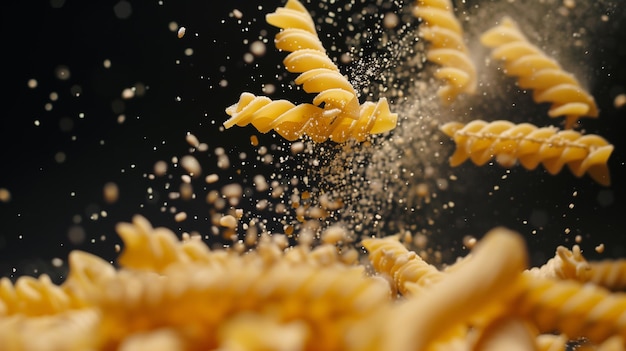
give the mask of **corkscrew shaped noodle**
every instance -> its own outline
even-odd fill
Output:
[[[362,240],[361,244],[368,250],[368,257],[374,268],[377,272],[386,274],[391,277],[397,290],[403,295],[415,295],[417,287],[421,287],[426,286],[440,280],[444,274],[435,267],[422,260],[415,252],[409,250],[399,241],[397,235],[383,238],[369,238]]]
[[[273,129],[287,140],[293,141],[306,134],[319,143],[330,139],[339,143],[352,139],[363,141],[370,134],[384,133],[396,127],[397,114],[390,112],[387,100],[382,97],[377,103],[367,102],[359,105],[358,96],[352,85],[328,56],[317,34],[314,22],[304,6],[298,0],[288,0],[285,6],[266,16],[267,22],[282,29],[275,37],[276,48],[291,52],[283,61],[288,71],[301,74],[294,80],[308,93],[317,93],[311,104],[307,103],[296,105],[286,100],[272,100],[266,97],[258,97],[249,93],[242,94],[238,103],[227,108],[226,113],[232,117],[222,124],[228,129],[234,125],[244,126],[250,123],[263,133]]]
[[[426,54],[428,60],[441,66],[435,71],[435,77],[446,82],[438,91],[438,95],[443,103],[449,103],[461,93],[474,94],[476,89],[476,69],[469,55],[469,51],[464,42],[462,26],[454,14],[452,3],[448,0],[417,0],[413,13],[415,17],[420,18],[423,22],[420,27],[420,36],[431,44]]]
[[[291,52],[283,61],[286,69],[291,73],[301,73],[295,80],[296,84],[301,85],[307,93],[318,93],[313,101],[314,105],[323,106],[324,110],[335,114],[339,117],[357,119],[359,115],[359,104],[357,94],[353,87],[346,77],[340,73],[338,68],[327,55],[325,50],[317,34],[316,28],[312,18],[306,8],[298,0],[288,0],[285,6],[277,8],[275,12],[266,15],[266,20],[269,24],[282,29],[275,37],[275,44],[278,49]]]
[[[512,304],[519,313],[536,325],[540,332],[544,333],[558,331],[573,339],[584,337],[595,343],[601,343],[615,335],[626,337],[626,297],[622,294],[612,294],[606,289],[590,284],[583,284],[570,280],[543,279],[527,275],[524,278],[525,284],[518,298],[514,300]]]
[[[505,167],[512,167],[517,161],[526,169],[533,170],[541,163],[550,174],[558,174],[566,164],[575,176],[581,177],[586,173],[597,182],[606,186],[610,185],[610,176],[607,163],[614,147],[603,138],[594,134],[585,135],[572,130],[560,130],[554,127],[543,127],[539,128],[529,123],[516,124],[503,120],[488,122],[481,120],[475,120],[465,125],[457,122],[450,122],[443,125],[440,129],[453,139],[456,145],[456,150],[450,158],[450,164],[454,167],[459,165],[469,158],[475,164],[481,166],[488,162],[494,156],[496,162]]]
[[[292,141],[297,139],[306,134],[315,142],[322,142],[328,139],[339,143],[344,142],[351,138],[360,141],[365,140],[368,135],[386,132],[394,128],[397,122],[397,114],[390,112],[387,100],[382,97],[377,103],[365,102],[360,106],[357,119],[347,118],[342,118],[338,116],[327,116],[322,108],[306,103],[297,105],[285,100],[272,100],[266,97],[258,97],[249,93],[243,93],[237,103],[227,108],[226,113],[231,116],[224,124],[227,129],[234,125],[244,126],[250,123],[263,133],[273,130],[286,139]]]
[[[472,319],[489,311],[499,301],[506,300],[517,288],[517,280],[521,272],[526,268],[527,262],[525,243],[520,235],[503,228],[496,228],[487,233],[472,251],[472,258],[453,271],[446,274],[438,281],[424,289],[417,298],[409,299],[402,307],[396,318],[388,322],[389,335],[394,334],[390,331],[408,325],[416,332],[394,335],[382,349],[400,351],[407,350],[428,350],[432,343],[444,338],[459,325],[467,325]]]
[[[529,273],[542,278],[565,279],[579,280],[586,275],[591,268],[588,262],[582,255],[581,248],[575,244],[571,251],[563,246],[558,246],[554,257],[548,260],[545,264],[540,267],[534,267],[528,270]]]
[[[598,110],[594,98],[582,88],[578,80],[571,73],[565,72],[557,61],[547,56],[541,49],[530,43],[512,19],[505,17],[500,24],[484,33],[481,37],[482,44],[492,49],[492,58],[504,61],[504,74],[517,77],[519,87],[523,89],[533,89],[533,100],[538,103],[552,103],[547,115],[553,118],[565,116],[565,129],[571,129],[581,117],[598,117]]]
[[[613,291],[622,291],[626,290],[626,259],[618,259],[612,260],[608,259],[606,260],[589,262],[589,269],[584,272],[583,273],[581,281],[588,282],[604,287]]]

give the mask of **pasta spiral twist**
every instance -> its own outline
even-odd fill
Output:
[[[544,278],[565,279],[570,279],[577,280],[586,275],[587,271],[590,270],[590,265],[582,255],[581,248],[576,244],[571,251],[563,246],[558,246],[554,257],[547,261],[548,262],[540,267],[534,267],[528,270],[528,272],[538,277]]]
[[[368,250],[369,259],[376,271],[380,273],[386,273],[392,278],[395,284],[395,288],[403,295],[411,295],[415,293],[415,288],[426,286],[440,280],[443,275],[437,268],[425,262],[415,252],[407,250],[407,248],[394,236],[382,238],[370,238],[362,240],[361,244]]]
[[[307,93],[318,93],[312,102],[316,106],[323,105],[324,110],[332,111],[340,117],[356,119],[359,117],[359,104],[357,94],[350,82],[340,73],[338,68],[327,55],[325,50],[319,39],[314,22],[306,8],[298,0],[288,0],[284,7],[280,7],[273,13],[266,15],[266,21],[270,24],[282,29],[275,37],[275,44],[277,48],[291,53],[282,61],[289,72],[301,74],[294,80],[296,84],[301,85]]]
[[[26,276],[20,277],[13,285],[8,278],[4,277],[0,279],[0,316],[6,316],[19,314],[29,316],[35,316],[50,315],[62,312],[72,307],[72,299],[58,286],[52,283],[48,275],[43,274],[38,278]]]
[[[377,103],[367,102],[359,105],[358,96],[352,85],[328,56],[317,34],[314,22],[304,6],[297,0],[288,0],[285,6],[266,16],[267,23],[282,29],[275,37],[275,44],[278,49],[291,52],[283,61],[287,71],[300,74],[295,80],[307,93],[317,93],[311,104],[307,103],[297,105],[285,100],[272,100],[266,97],[258,97],[249,93],[242,93],[239,102],[227,108],[226,113],[231,117],[223,124],[226,129],[235,125],[242,126],[250,123],[263,134],[273,129],[285,139],[293,141],[307,134],[314,142],[322,142],[329,139],[339,143],[352,139],[363,142],[369,134],[383,133],[396,127],[397,114],[390,112],[387,100],[382,97]]]
[[[386,132],[394,128],[397,122],[397,114],[390,112],[389,105],[386,99],[382,97],[377,103],[366,102],[360,106],[357,119],[347,118],[332,114],[329,116],[324,109],[308,103],[296,105],[286,100],[272,100],[266,97],[258,97],[250,93],[243,93],[238,102],[226,109],[227,114],[231,116],[224,124],[227,129],[234,125],[244,126],[250,123],[262,133],[266,133],[272,129],[287,140],[293,141],[307,134],[314,142],[322,142],[330,139],[341,144],[351,138],[362,142],[368,135]]]
[[[476,165],[483,165],[495,156],[496,162],[505,167],[511,167],[517,162],[527,169],[533,170],[541,163],[549,173],[554,175],[560,172],[566,164],[575,176],[581,177],[586,173],[597,182],[606,186],[610,185],[610,176],[607,163],[614,147],[603,138],[594,134],[585,135],[572,130],[560,130],[554,127],[543,127],[539,128],[529,123],[516,124],[503,120],[488,122],[481,120],[475,120],[465,125],[457,122],[446,123],[440,128],[444,133],[452,138],[456,145],[456,150],[450,158],[450,164],[454,167],[459,165],[469,158]]]
[[[430,43],[430,47],[427,52],[427,59],[441,66],[435,73],[435,77],[446,82],[438,91],[438,95],[443,103],[450,103],[459,93],[475,93],[477,82],[475,66],[469,55],[469,51],[463,40],[463,28],[454,14],[452,3],[448,0],[418,0],[412,11],[415,17],[420,18],[423,22],[420,28],[420,36]]]
[[[584,337],[595,343],[600,343],[615,335],[626,336],[626,295],[612,294],[607,290],[591,284],[582,284],[576,281],[566,280],[543,279],[529,276],[524,276],[525,286],[517,299],[513,304],[520,314],[528,319],[539,328],[540,332],[549,332],[558,331],[566,335],[571,339]]]
[[[492,57],[504,61],[504,70],[505,74],[517,77],[519,87],[523,89],[533,89],[533,100],[538,103],[552,103],[547,115],[553,118],[565,116],[565,129],[571,129],[581,117],[598,117],[598,110],[594,98],[582,88],[577,79],[571,74],[563,70],[557,61],[549,57],[540,49],[530,43],[512,19],[505,17],[500,24],[484,33],[481,37],[482,44],[492,49]]]
[[[121,272],[105,282],[103,291],[93,296],[93,304],[108,312],[103,318],[101,328],[105,333],[105,339],[113,345],[131,335],[156,328],[160,325],[168,325],[181,332],[188,330],[203,330],[190,336],[194,345],[205,345],[208,350],[217,347],[217,335],[222,324],[242,314],[251,313],[274,316],[280,322],[304,321],[309,335],[315,335],[306,349],[321,349],[326,350],[345,349],[346,345],[338,344],[337,333],[344,334],[351,324],[374,312],[389,301],[389,289],[378,280],[366,277],[361,267],[334,266],[330,267],[316,267],[308,265],[292,265],[282,262],[269,266],[247,261],[242,256],[232,256],[227,268],[208,267],[201,264],[171,265],[162,275],[128,271]]]
[[[595,261],[589,262],[589,269],[585,271],[581,278],[582,281],[586,282],[590,282],[614,291],[621,291],[626,290],[626,259],[618,259],[612,260]]]

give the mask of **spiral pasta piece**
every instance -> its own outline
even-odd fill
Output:
[[[143,272],[123,271],[104,282],[102,291],[93,297],[92,303],[107,312],[100,327],[103,337],[112,346],[132,335],[154,329],[161,325],[169,325],[172,330],[183,333],[187,330],[197,330],[203,332],[186,336],[186,340],[196,345],[205,345],[209,350],[218,346],[217,339],[221,325],[236,317],[249,313],[269,316],[281,323],[300,321],[305,322],[306,334],[316,336],[302,340],[307,345],[306,349],[340,350],[346,348],[337,336],[347,332],[352,324],[389,303],[389,289],[378,280],[365,276],[362,267],[335,266],[331,267],[317,267],[306,265],[292,265],[282,262],[269,266],[247,261],[242,257],[233,256],[226,268],[208,267],[201,264],[172,265],[161,274],[147,274]]]
[[[496,162],[505,167],[512,167],[517,161],[526,169],[533,170],[540,164],[551,174],[558,174],[566,164],[575,177],[581,177],[586,173],[598,183],[606,186],[610,185],[610,175],[607,163],[614,147],[603,138],[594,134],[585,135],[572,130],[560,130],[554,127],[537,127],[528,123],[516,124],[503,120],[488,122],[481,120],[475,120],[465,125],[457,122],[446,123],[440,128],[444,133],[452,138],[456,145],[456,150],[450,158],[450,164],[454,167],[459,165],[468,159],[480,166],[488,162],[494,156]]]
[[[529,273],[542,278],[569,279],[578,280],[587,275],[587,272],[591,269],[590,265],[582,255],[581,248],[577,245],[576,245],[570,250],[563,246],[558,246],[554,257],[548,260],[548,262],[540,267],[534,267],[528,270]]]
[[[414,252],[410,251],[400,242],[396,236],[381,238],[370,238],[362,240],[361,244],[368,250],[368,257],[374,268],[377,272],[386,274],[391,277],[397,290],[403,295],[414,295],[417,287],[421,287],[429,285],[441,279],[444,273],[440,272],[437,268],[425,262]]]
[[[18,314],[28,316],[34,316],[51,315],[65,311],[73,307],[72,299],[62,288],[52,283],[48,275],[43,274],[38,278],[26,276],[20,277],[13,285],[9,279],[4,277],[0,279],[0,316],[8,316]]]
[[[556,60],[547,56],[541,49],[530,43],[511,18],[505,17],[499,25],[485,32],[481,37],[482,44],[492,49],[492,58],[504,61],[504,74],[517,77],[519,88],[533,90],[533,100],[538,103],[552,103],[547,115],[553,118],[565,116],[565,129],[571,129],[581,117],[597,118],[599,113],[594,98],[584,90],[579,82],[572,74],[565,71]]]
[[[614,291],[626,291],[626,259],[618,259],[614,260],[606,260],[589,262],[589,269],[585,271],[581,278],[581,281],[588,282],[601,286]]]
[[[558,331],[573,339],[584,337],[595,343],[601,343],[613,336],[626,337],[626,297],[622,294],[612,294],[606,289],[590,284],[583,284],[570,280],[541,279],[536,277],[526,276],[524,280],[524,287],[518,298],[512,304],[519,313],[536,325],[540,332],[549,332]]]
[[[314,142],[322,142],[329,139],[339,143],[352,139],[363,142],[368,135],[383,133],[395,128],[397,121],[397,114],[390,112],[387,100],[383,97],[377,102],[367,102],[359,104],[357,92],[345,76],[340,73],[339,69],[328,56],[317,34],[314,22],[307,10],[298,0],[288,0],[285,6],[266,16],[267,23],[282,29],[275,37],[275,44],[278,49],[290,52],[283,61],[288,72],[301,73],[294,82],[302,86],[304,91],[317,94],[313,99],[312,104],[306,103],[297,105],[286,100],[272,100],[266,97],[258,97],[249,93],[242,93],[239,102],[227,108],[226,113],[231,117],[223,124],[226,129],[235,125],[242,126],[251,124],[263,134],[273,129],[285,139],[293,141],[307,134]]]
[[[476,90],[477,80],[475,67],[469,55],[469,51],[464,42],[462,26],[454,14],[452,3],[448,0],[417,0],[416,4],[413,9],[413,15],[423,21],[420,27],[420,36],[430,43],[427,53],[427,59],[441,66],[435,71],[435,77],[446,83],[438,89],[438,95],[443,103],[449,103],[462,93],[473,94]]]
[[[284,7],[277,8],[275,12],[266,15],[266,20],[269,24],[282,29],[275,37],[275,44],[277,49],[292,52],[282,61],[289,72],[301,74],[294,80],[296,84],[301,85],[307,93],[318,93],[313,101],[313,105],[322,106],[325,111],[335,111],[340,118],[350,118],[355,119],[359,118],[359,105],[357,93],[345,76],[340,73],[339,69],[328,56],[318,36],[314,22],[306,8],[297,0],[288,0]]]
[[[293,141],[307,134],[314,142],[323,142],[329,139],[339,143],[352,139],[363,141],[371,134],[383,133],[394,128],[397,122],[397,114],[391,112],[387,100],[382,97],[377,103],[365,102],[360,106],[357,119],[347,118],[332,114],[329,117],[324,109],[308,103],[297,105],[285,100],[272,100],[266,97],[258,97],[249,93],[243,93],[238,102],[226,109],[227,114],[231,116],[223,125],[228,128],[234,125],[243,126],[251,123],[263,134],[273,129],[285,139]]]
[[[502,228],[496,228],[487,233],[481,241],[472,250],[472,258],[453,271],[445,275],[440,281],[428,286],[417,298],[408,300],[402,307],[401,311],[389,325],[389,331],[409,324],[416,332],[395,336],[382,350],[426,350],[429,345],[439,339],[445,339],[458,325],[466,325],[479,316],[494,313],[498,301],[506,300],[518,288],[516,282],[521,272],[526,268],[527,260],[524,241],[520,235]]]

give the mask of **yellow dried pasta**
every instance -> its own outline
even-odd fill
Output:
[[[556,331],[561,332],[571,339],[586,338],[595,343],[601,343],[613,336],[626,337],[626,296],[622,294],[613,294],[603,288],[590,284],[583,284],[570,280],[543,279],[524,275],[524,282],[523,287],[518,296],[512,303],[516,311],[536,325],[540,332],[546,333]]]
[[[317,34],[314,22],[307,10],[298,0],[288,0],[285,6],[266,16],[267,22],[281,29],[274,40],[277,48],[291,53],[284,60],[284,65],[289,72],[301,73],[295,80],[307,93],[317,93],[311,104],[305,103],[297,105],[286,100],[272,100],[266,97],[258,97],[250,93],[241,94],[239,101],[226,109],[229,119],[223,123],[225,128],[230,128],[235,125],[242,126],[251,124],[261,132],[266,133],[273,129],[285,139],[293,141],[307,134],[314,142],[322,142],[329,139],[339,143],[352,139],[363,142],[368,135],[384,133],[393,129],[397,123],[397,114],[391,112],[386,98],[382,98],[376,103],[368,101],[360,105],[357,93],[347,78],[340,73],[338,68],[328,56]]]
[[[437,268],[429,264],[423,260],[414,252],[408,250],[399,240],[397,236],[392,236],[383,238],[370,238],[362,240],[361,244],[365,247],[368,252],[368,258],[377,272],[386,274],[393,280],[395,289],[403,295],[414,295],[420,287],[427,286],[441,279],[443,275]]]
[[[292,52],[282,61],[289,72],[301,74],[294,80],[296,84],[301,85],[306,92],[318,94],[313,100],[314,105],[323,105],[323,109],[327,112],[336,111],[338,117],[357,119],[359,115],[359,103],[356,91],[346,77],[340,73],[338,68],[328,56],[318,36],[314,22],[306,8],[297,0],[288,0],[284,7],[277,8],[275,12],[266,15],[266,20],[269,24],[282,29],[275,37],[276,48],[283,51]]]
[[[440,87],[437,94],[443,103],[451,103],[460,93],[474,94],[476,90],[477,80],[475,67],[463,38],[463,30],[461,24],[454,14],[451,0],[417,0],[413,10],[413,15],[423,21],[420,26],[419,35],[431,44],[427,50],[427,59],[441,66],[435,71],[435,77],[444,81],[444,85]]]
[[[511,167],[518,162],[526,169],[533,170],[540,164],[551,174],[558,174],[566,164],[576,178],[587,174],[598,183],[606,186],[610,185],[610,174],[607,163],[614,148],[608,141],[597,135],[591,134],[585,135],[572,130],[560,130],[554,127],[537,127],[528,123],[515,124],[511,122],[503,120],[488,122],[481,120],[475,120],[466,124],[451,122],[444,124],[441,129],[444,133],[453,139],[456,145],[456,150],[450,158],[450,163],[454,168],[469,159],[475,164],[481,166],[495,157],[496,162],[505,167]]]
[[[573,128],[581,117],[598,117],[598,110],[594,98],[587,92],[583,88],[577,79],[571,74],[565,71],[556,60],[547,56],[541,49],[530,43],[511,18],[505,16],[500,24],[485,32],[481,37],[482,44],[493,49],[491,55],[495,59],[504,61],[504,73],[518,78],[518,84],[520,88],[533,90],[533,100],[538,103],[552,103],[547,115],[553,118],[565,116],[565,129]]]
[[[576,245],[570,250],[563,246],[558,246],[554,257],[548,260],[548,262],[540,267],[534,267],[528,270],[528,273],[534,276],[543,278],[568,279],[578,280],[585,276],[587,272],[591,268],[588,262],[582,255],[581,248],[577,245]]]
[[[626,291],[626,259],[616,259],[614,260],[608,259],[606,260],[589,262],[589,269],[584,272],[580,280],[584,282],[589,282],[606,288],[615,291]]]
[[[243,93],[238,102],[226,109],[227,114],[231,116],[223,125],[228,128],[234,125],[244,126],[251,123],[263,134],[273,129],[285,139],[293,141],[307,134],[314,142],[323,142],[329,139],[335,142],[341,143],[351,139],[363,142],[369,135],[383,133],[395,128],[397,121],[397,114],[391,112],[387,100],[382,97],[377,103],[366,102],[360,106],[357,119],[347,118],[332,114],[327,116],[325,110],[314,105],[307,103],[296,105],[286,100],[272,100],[266,97],[258,97],[249,93]]]

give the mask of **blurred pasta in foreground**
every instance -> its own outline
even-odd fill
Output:
[[[503,228],[496,228],[486,234],[465,258],[441,270],[423,260],[395,236],[362,240],[369,259],[360,260],[344,246],[332,241],[314,243],[304,235],[299,243],[288,248],[277,236],[261,236],[255,247],[248,250],[235,248],[211,250],[199,238],[187,237],[180,241],[170,229],[153,227],[146,218],[136,215],[131,223],[120,223],[117,228],[125,247],[114,265],[86,252],[73,251],[69,259],[69,275],[65,282],[55,286],[45,274],[38,278],[21,277],[14,284],[4,277],[0,282],[0,345],[3,350],[389,350],[494,350],[503,345],[525,345],[524,350],[564,350],[567,340],[575,340],[593,350],[624,350],[626,334],[626,295],[612,290],[625,288],[626,267],[622,261],[587,262],[578,248],[559,247],[554,258],[541,267],[528,269],[525,243],[520,235]]]

